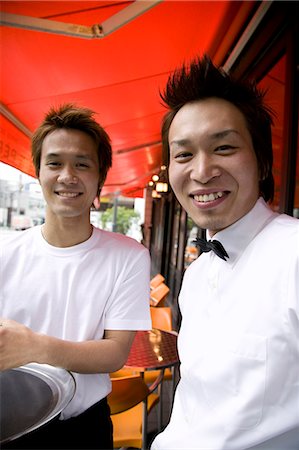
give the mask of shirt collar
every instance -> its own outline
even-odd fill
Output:
[[[231,265],[235,263],[242,254],[248,245],[265,226],[270,221],[275,218],[278,214],[273,212],[263,199],[260,197],[253,208],[244,216],[235,223],[214,235],[212,239],[216,239],[220,241],[230,257],[225,261]],[[209,238],[208,230],[207,232],[207,237]]]

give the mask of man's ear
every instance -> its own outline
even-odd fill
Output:
[[[102,188],[102,185],[98,185],[98,189],[96,198],[94,199],[93,204],[96,209],[99,209],[100,205],[100,196]]]
[[[100,207],[100,196],[96,196],[93,202],[94,207],[97,209],[101,208]]]

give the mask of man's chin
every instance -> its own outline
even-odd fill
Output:
[[[213,231],[213,234],[225,228],[229,225],[225,219],[220,217],[200,217],[197,215],[193,215],[193,217],[190,215],[195,224],[200,228]]]
[[[63,207],[65,208],[54,208],[51,210],[51,214],[57,217],[57,219],[78,219],[85,215],[87,215],[89,214],[89,210],[88,212],[84,212],[80,210],[74,208],[68,207],[70,208]]]

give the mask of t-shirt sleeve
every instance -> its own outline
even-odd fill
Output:
[[[150,293],[150,258],[148,250],[145,247],[138,245],[126,251],[126,258],[121,262],[122,266],[119,269],[119,273],[105,310],[105,329],[118,330],[147,330],[152,329],[149,303]]]

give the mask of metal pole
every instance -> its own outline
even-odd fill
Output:
[[[117,217],[118,199],[118,195],[117,193],[114,197],[113,210],[113,223],[112,230],[113,232],[117,232]]]

